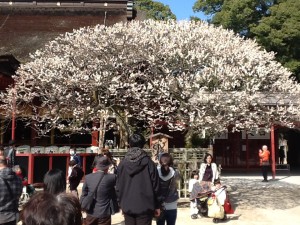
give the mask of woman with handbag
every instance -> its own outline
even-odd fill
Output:
[[[178,172],[173,167],[173,161],[172,156],[168,153],[163,153],[160,157],[159,164],[157,168],[160,180],[160,193],[162,205],[161,214],[159,218],[156,218],[157,225],[164,225],[166,221],[168,225],[175,225],[177,217],[177,202],[179,198],[177,188],[177,182],[180,177]]]

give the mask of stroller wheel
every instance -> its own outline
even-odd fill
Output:
[[[191,215],[192,220],[193,219],[197,219],[198,218],[197,214],[192,214],[194,215]]]
[[[213,223],[218,223],[220,221],[216,218],[214,218],[213,221]]]

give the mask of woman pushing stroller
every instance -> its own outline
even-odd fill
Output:
[[[197,194],[205,193],[211,191],[214,184],[213,181],[219,179],[219,174],[218,169],[216,163],[212,162],[212,158],[213,158],[211,154],[207,153],[204,158],[204,162],[202,164],[201,162],[199,173],[199,182],[196,182],[193,186],[191,194],[192,199],[196,198],[199,195]]]
[[[211,154],[207,153],[204,158],[204,162],[200,165],[199,176],[199,182],[196,182],[193,186],[192,191],[190,194],[190,200],[195,203],[198,209],[198,213],[191,216],[192,219],[197,219],[199,214],[203,216],[208,216],[208,208],[207,201],[209,197],[214,196],[217,198],[220,205],[224,205],[225,201],[227,198],[226,187],[221,185],[219,178],[219,172],[216,163],[212,162],[213,158]]]
[[[206,196],[206,193],[211,192],[212,190],[214,180],[218,179],[219,178],[219,174],[218,169],[216,163],[212,162],[213,158],[211,154],[207,153],[204,158],[204,162],[200,164],[199,177],[199,182],[196,182],[193,186],[192,191],[190,194],[190,200],[195,202],[195,204],[201,195]],[[193,219],[197,219],[198,218],[198,214],[194,214],[190,217]]]

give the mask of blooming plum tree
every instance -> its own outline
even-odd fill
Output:
[[[159,126],[158,121],[165,121],[172,130],[189,128],[214,133],[226,130],[229,125],[239,129],[267,126],[276,123],[291,125],[296,116],[299,116],[299,85],[290,78],[291,73],[274,60],[274,53],[266,52],[253,41],[244,39],[236,35],[231,31],[210,25],[205,22],[181,21],[156,21],[150,20],[141,22],[120,23],[110,27],[101,25],[82,28],[58,37],[40,50],[31,55],[32,61],[21,66],[15,77],[15,86],[8,89],[1,97],[3,111],[8,118],[13,110],[12,102],[16,102],[16,115],[25,115],[29,121],[34,121],[37,129],[43,135],[53,128],[66,129],[76,132],[90,131],[86,124],[95,119],[113,112],[121,117],[125,115],[134,117],[145,122],[149,126]]]

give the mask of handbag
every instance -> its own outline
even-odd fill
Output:
[[[92,208],[94,204],[95,197],[95,193],[98,188],[98,187],[100,183],[104,177],[104,173],[103,175],[99,180],[96,186],[92,192],[87,192],[89,193],[85,196],[81,195],[80,201],[81,207],[83,211],[90,211]]]
[[[223,219],[225,215],[224,208],[219,202],[216,196],[213,196],[209,198],[207,202],[208,206],[208,217],[213,218],[219,219]]]
[[[234,212],[234,211],[227,195],[224,203],[224,209],[226,214],[233,214]]]

